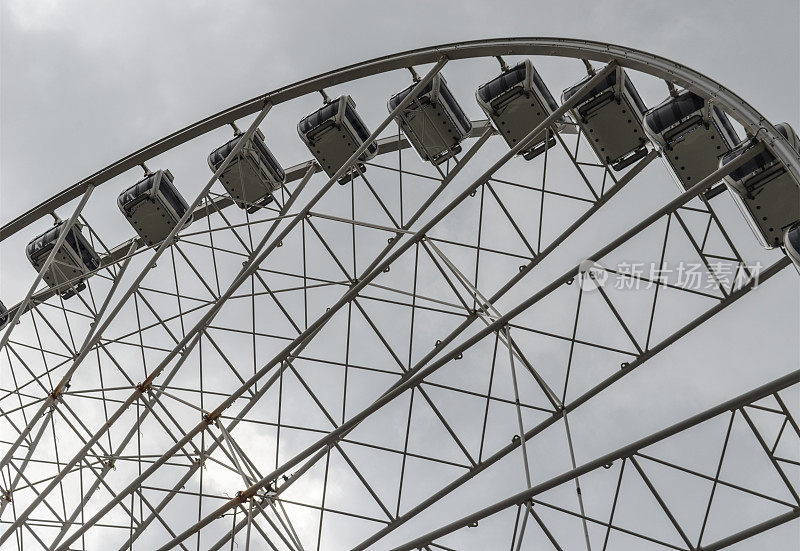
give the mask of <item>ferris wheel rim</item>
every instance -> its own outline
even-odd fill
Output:
[[[268,110],[271,106],[271,102],[266,101],[265,99],[263,105],[264,110]],[[94,186],[92,182],[88,183],[86,189],[88,193],[90,193]],[[783,265],[780,267],[784,267],[789,264],[788,263],[788,259],[785,258],[779,263]],[[612,65],[618,61],[618,58],[612,55],[610,58],[613,62]],[[446,61],[447,56],[445,55],[446,56],[439,55],[439,60],[442,61]],[[380,132],[376,130],[374,134],[372,139],[375,139]],[[253,123],[253,128],[257,127],[259,121],[258,118],[254,124]],[[442,53],[441,52],[437,50],[433,53],[438,54]],[[338,70],[341,71],[339,72],[348,70],[348,68]],[[79,537],[76,535],[72,535],[74,536],[69,536],[72,538]],[[500,52],[504,55],[508,54],[506,53],[508,52]],[[459,58],[462,59],[470,57],[470,56],[466,56],[466,57]],[[488,54],[481,54],[481,58],[482,57]],[[94,524],[95,519],[90,519]],[[488,138],[488,134],[489,133],[485,132],[487,138]],[[401,68],[404,66],[402,65],[396,68]],[[333,178],[330,183],[331,185],[333,182]],[[642,356],[646,359],[648,357],[646,356]],[[577,400],[580,402],[581,397]],[[109,296],[113,295],[113,293],[112,292]],[[355,297],[353,297],[353,302],[355,299]],[[288,101],[288,99],[287,99],[283,101]],[[103,316],[97,316],[100,318]],[[63,544],[66,546],[67,544],[68,543]],[[360,64],[359,67],[362,65],[364,64]],[[55,542],[53,545],[56,546]],[[460,59],[458,58],[453,58],[456,59]],[[378,73],[373,73],[376,74],[380,74]],[[402,54],[398,54],[396,55],[400,55]],[[590,56],[586,56],[584,57],[588,57]],[[370,62],[366,62],[364,63],[368,63]],[[386,70],[390,70],[392,69],[388,69]],[[188,139],[192,139],[194,138],[190,138]],[[310,167],[308,167],[309,169],[310,171]],[[702,318],[698,318],[696,319],[700,319]],[[565,417],[565,421],[566,423],[566,419]],[[471,56],[473,57],[475,57],[476,56]],[[364,69],[363,66],[362,69]],[[630,367],[630,365],[627,366]],[[630,65],[625,65],[628,66]],[[697,184],[700,185],[702,184]],[[211,231],[210,229],[209,232]],[[281,245],[276,245],[279,246]],[[577,318],[577,313],[576,316]],[[438,347],[438,342],[437,345]],[[473,345],[468,345],[471,346]],[[137,533],[138,535],[138,530]],[[232,534],[233,536],[233,531]]]
[[[764,143],[786,167],[796,181],[800,182],[800,155],[762,114],[732,90],[698,71],[664,57],[637,49],[599,41],[552,37],[517,37],[484,39],[449,43],[404,51],[363,61],[307,78],[262,94],[206,117],[164,137],[114,162],[45,200],[0,227],[0,242],[83,194],[89,186],[97,186],[156,156],[239,119],[257,113],[268,103],[276,105],[313,93],[325,88],[411,66],[436,62],[445,56],[449,61],[506,55],[536,55],[604,62],[614,61],[622,67],[645,73],[680,86],[716,103],[730,116],[745,127],[751,135],[763,135]]]

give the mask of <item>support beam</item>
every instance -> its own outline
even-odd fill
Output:
[[[116,305],[101,323],[97,320],[75,360],[51,394],[42,404],[35,417],[22,432],[16,442],[10,447],[0,465],[0,470],[22,441],[29,433],[46,408],[56,403],[54,399],[62,393],[77,368],[99,341],[104,331],[112,322],[130,297],[134,293],[161,255],[173,244],[178,233],[189,221],[194,211],[207,194],[211,187],[252,136],[273,105],[267,101],[262,110],[228,156],[220,165],[204,188],[200,191],[185,213],[160,245],[134,281],[118,301]],[[25,518],[62,479],[64,475],[60,475],[34,500],[23,515],[17,518],[8,531],[0,536],[0,545],[7,539],[16,527],[23,523]],[[61,472],[65,473],[80,461],[82,454],[95,443],[90,439],[89,447],[78,454]],[[17,313],[21,313],[24,308],[20,308]],[[77,212],[72,217],[77,218]],[[132,404],[134,399],[129,399]],[[81,204],[85,204],[85,199]]]
[[[630,457],[639,450],[656,443],[708,420],[718,415],[757,401],[800,382],[800,369],[795,371],[762,386],[684,420],[669,427],[586,463],[578,467],[498,502],[477,512],[462,518],[443,527],[396,547],[391,551],[410,551],[429,544],[435,540],[461,528],[466,527],[507,508],[524,504],[533,497],[615,461]],[[742,540],[758,532],[751,529],[735,535],[726,545],[712,544],[700,548],[706,551],[715,550]],[[767,522],[760,532],[779,523],[800,517],[800,508]]]
[[[8,342],[10,335],[26,308],[37,287],[54,261],[57,254],[61,248],[67,236],[74,226],[80,214],[94,190],[94,186],[88,186],[83,194],[80,201],[67,221],[63,226],[57,239],[47,258],[39,270],[25,297],[20,304],[20,307],[15,310],[11,319],[0,341],[0,351],[4,348]],[[5,465],[5,458],[0,463],[0,471]]]
[[[299,213],[291,220],[277,237],[267,246],[269,235],[265,237],[251,256],[250,260],[242,269],[224,294],[217,299],[209,310],[151,373],[132,396],[126,401],[112,418],[116,420],[155,379],[172,359],[180,353],[184,360],[199,340],[201,333],[227,300],[250,275],[255,272],[264,260],[297,224],[304,220],[310,210],[327,192],[357,161],[360,156],[405,107],[441,69],[448,61],[443,57],[415,87],[410,94],[391,111],[384,121],[380,124]],[[66,548],[92,525],[91,522],[84,524],[79,530],[64,542],[61,548]],[[182,441],[188,442],[195,435],[207,427],[207,421],[203,420],[192,432],[192,436],[187,435]],[[96,441],[111,426],[108,422],[92,439]],[[218,409],[209,416],[209,421],[213,421],[221,414],[222,409]],[[99,520],[105,512],[105,508],[92,518]],[[235,156],[239,151],[233,150],[226,161]],[[26,509],[26,514],[32,511],[33,504]],[[242,145],[247,139],[242,139],[236,145]],[[106,508],[113,508],[114,500]],[[150,468],[156,467],[160,464],[156,462]],[[225,168],[223,164],[217,172]],[[196,208],[196,203],[190,210]]]
[[[350,301],[368,283],[408,249],[423,238],[428,231],[479,187],[489,181],[492,175],[511,158],[526,146],[536,135],[559,119],[568,109],[572,108],[580,93],[572,97],[548,117],[466,189],[455,199],[426,224],[410,239],[406,241],[389,257],[378,265],[374,266],[377,262],[365,270],[365,275],[324,315],[308,328],[305,333],[312,334],[342,305]],[[276,477],[314,453],[318,445],[327,445],[324,440],[337,438],[339,432],[344,435],[374,410],[363,416],[360,414],[356,416],[358,420],[351,424],[352,420],[330,434],[326,438],[310,447],[275,472],[269,475],[250,488],[244,493],[254,492]],[[296,343],[306,335],[302,335],[286,348],[247,383],[252,385],[268,369],[280,360],[282,354],[288,354]],[[588,91],[617,66],[612,62],[583,85]],[[219,407],[218,411],[224,410],[245,391],[243,386]],[[209,522],[214,519],[210,515],[199,524]],[[199,431],[203,428],[198,426],[187,438]],[[203,526],[197,525],[191,529],[192,533]],[[225,506],[233,507],[236,503],[230,503]],[[386,401],[376,407],[375,410],[382,406]],[[412,375],[408,380],[415,380]],[[190,534],[185,532],[184,537]]]
[[[487,141],[492,132],[491,127],[485,129],[475,144],[469,149],[460,162],[441,183],[426,203],[422,205],[406,224],[402,230],[398,230],[398,234],[409,233],[406,228],[410,227],[415,221],[421,217],[427,208],[441,192],[443,192],[452,180],[461,170],[466,162],[468,162]],[[230,432],[275,382],[279,380],[288,363],[283,361],[279,368],[249,401],[226,429]],[[197,464],[192,466],[174,487],[172,493],[164,498],[159,507],[164,507],[174,494],[191,476],[201,465]],[[389,245],[378,257],[383,257],[390,251],[393,245]],[[207,453],[211,453],[218,446],[214,442]],[[152,520],[152,516],[144,520],[142,524],[146,525]],[[316,458],[323,457],[324,453]],[[138,533],[133,536],[138,537]]]
[[[351,551],[364,551],[384,537],[469,481],[517,449],[522,442],[526,442],[556,423],[564,414],[572,412],[618,380],[699,326],[703,323],[753,290],[757,286],[753,282],[731,294],[725,300],[673,333],[648,351],[631,362],[622,370],[616,372],[587,391],[571,402],[566,404],[563,411],[558,412],[529,429],[518,442],[513,442],[502,448],[470,470],[406,512],[391,523],[354,547]],[[787,257],[763,271],[757,283],[762,284],[791,264]]]
[[[255,484],[243,491],[240,495],[247,499],[276,478],[318,451],[344,436],[370,415],[419,382],[489,334],[505,326],[508,322],[572,278],[578,277],[581,265],[577,265],[542,290],[512,309],[508,313],[477,333],[446,355],[430,365],[419,364],[409,372],[409,376],[403,379],[369,406],[323,438],[311,445]],[[729,164],[718,169],[691,188],[595,253],[591,258],[597,260],[603,257],[662,217],[683,205],[710,187],[726,175],[751,159],[754,154],[745,154]],[[495,170],[525,146],[536,135],[573,106],[568,100],[538,127],[480,177],[439,214],[443,215],[449,212],[475,189],[490,179]],[[161,551],[170,549],[230,509],[237,506],[237,499],[227,502],[164,546]],[[612,62],[584,85],[588,90],[617,66]],[[406,242],[378,268],[382,269],[413,244],[413,239]],[[245,389],[241,388],[218,408],[227,408]],[[421,236],[437,223],[438,219],[433,219],[416,234]],[[197,434],[203,427],[198,427],[187,436]],[[581,96],[583,90],[579,90],[570,100]],[[366,277],[353,288],[368,282]]]

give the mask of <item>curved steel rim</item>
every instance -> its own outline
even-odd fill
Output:
[[[655,76],[692,91],[713,101],[754,135],[759,135],[790,172],[796,181],[800,183],[800,156],[763,116],[739,96],[716,81],[686,66],[662,57],[635,49],[601,42],[561,38],[532,37],[489,39],[453,43],[417,49],[372,59],[318,75],[260,95],[201,120],[152,143],[96,172],[48,199],[0,227],[0,241],[4,240],[35,221],[83,194],[89,185],[97,186],[156,156],[199,136],[261,110],[267,102],[276,105],[322,89],[380,73],[435,62],[444,55],[451,60],[507,55],[528,55],[565,57],[603,62],[616,60],[621,66]]]

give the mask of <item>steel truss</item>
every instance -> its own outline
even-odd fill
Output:
[[[784,467],[798,464],[800,457],[794,444],[781,446],[800,434],[800,427],[780,395],[800,382],[800,369],[742,395],[578,467],[412,541],[397,547],[392,551],[401,551],[420,548],[461,528],[478,526],[479,521],[504,510],[517,506],[513,528],[512,543],[524,539],[527,516],[536,517],[535,508],[549,508],[570,516],[581,517],[603,527],[605,534],[603,549],[607,547],[612,531],[655,543],[667,548],[711,551],[721,549],[800,517],[800,500],[797,483],[786,474]],[[782,489],[791,499],[784,499],[732,483],[720,478],[736,422],[751,433],[753,438],[748,442],[767,458],[774,475],[786,485]],[[711,490],[705,505],[696,541],[692,541],[642,466],[662,465],[691,477],[691,484],[711,483]],[[683,545],[675,545],[614,524],[615,511],[625,497],[620,490],[625,474],[640,478],[681,540]],[[647,449],[672,438],[679,438],[695,426],[721,418],[724,422],[717,425],[723,429],[718,463],[712,476],[684,467],[680,462],[667,461],[650,454]],[[750,498],[783,508],[782,512],[710,543],[703,542],[717,490],[724,488],[735,490]],[[617,482],[612,485],[610,516],[607,520],[591,518],[536,498],[548,491],[593,473],[614,478]],[[779,456],[776,452],[779,446],[789,453],[795,452],[793,457]],[[753,419],[754,412],[767,415],[758,425]],[[777,431],[770,431],[770,420],[778,425]],[[520,514],[526,515],[523,523],[519,523]],[[611,469],[615,462],[619,468]],[[682,449],[688,455],[690,450]]]
[[[719,84],[667,60],[615,46],[573,41],[484,41],[405,53],[337,71],[262,96],[195,124],[108,167],[1,228],[2,239],[82,195],[67,224],[80,224],[104,259],[81,292],[67,302],[35,280],[22,301],[11,309],[1,345],[5,362],[0,402],[4,457],[0,461],[0,545],[54,549],[94,548],[97,536],[119,548],[231,548],[236,542],[248,549],[384,548],[417,518],[462,492],[482,488],[501,469],[524,491],[399,548],[449,549],[435,539],[503,510],[515,515],[503,534],[517,550],[537,530],[554,549],[591,547],[600,526],[605,550],[621,534],[664,548],[717,550],[799,516],[795,459],[777,450],[798,429],[796,418],[779,394],[798,382],[796,373],[578,467],[570,421],[609,387],[778,274],[789,262],[784,257],[757,274],[713,203],[719,180],[751,158],[742,155],[586,257],[597,263],[589,271],[583,262],[541,282],[536,277],[599,210],[646,170],[658,155],[654,150],[619,177],[586,150],[581,133],[557,134],[557,147],[524,166],[514,156],[542,131],[549,131],[583,94],[577,93],[512,149],[491,158],[493,127],[476,120],[465,153],[445,166],[427,167],[403,153],[410,145],[400,134],[377,138],[449,60],[504,54],[555,55],[608,62],[582,88],[588,91],[619,65],[653,74],[711,97],[747,128],[762,128],[767,144],[795,175],[800,163],[766,120]],[[163,243],[151,250],[136,239],[108,248],[83,212],[95,187],[148,159],[224,124],[257,112],[244,137],[252,136],[274,106],[327,86],[424,62],[435,64],[332,178],[314,179],[320,168],[310,161],[292,167],[275,203],[252,214],[237,211],[214,187],[227,159],[195,197],[186,215]],[[733,408],[735,418],[746,423],[790,496],[776,496],[720,476],[735,419],[730,419],[716,472],[710,475],[649,454],[645,449]],[[789,509],[738,532],[704,543],[717,488],[732,489]],[[657,463],[712,485],[698,535],[689,532],[648,475],[648,463]],[[680,539],[676,543],[641,526],[624,526],[614,519],[624,477],[639,477]],[[610,267],[620,253],[633,247],[659,267],[677,253],[697,260],[709,282],[702,290],[670,277],[629,276]],[[591,505],[605,493],[582,491],[580,483],[595,473],[617,477],[608,518],[593,517]],[[540,483],[538,442],[565,445],[567,471]],[[647,288],[624,294],[593,282],[602,276],[635,279]],[[751,414],[756,410],[780,417],[778,436],[768,434]],[[539,495],[567,484],[577,488],[569,505]],[[363,173],[354,162],[377,139],[380,153]],[[567,544],[557,530],[573,518],[581,541]],[[518,207],[521,198],[539,207],[534,218]],[[563,166],[570,170],[578,187],[562,186]],[[462,419],[468,403],[481,414],[469,424]],[[333,184],[351,170],[358,176],[342,188]],[[541,350],[565,352],[560,360],[541,355]],[[719,277],[722,264],[731,270],[732,281]],[[601,330],[587,329],[598,319],[606,320]],[[541,324],[556,311],[559,324]]]

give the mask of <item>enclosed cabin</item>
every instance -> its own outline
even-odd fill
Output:
[[[728,164],[747,152],[756,148],[757,153],[753,158],[724,178],[725,183],[758,239],[765,248],[773,248],[784,242],[784,234],[789,227],[800,221],[800,184],[796,182],[783,164],[770,152],[762,141],[752,138],[744,141],[720,159],[720,167]],[[774,126],[787,140],[794,149],[800,153],[800,140],[792,128],[786,122]]]
[[[787,255],[793,263],[799,274],[800,272],[800,222],[787,229],[783,239],[784,249]]]
[[[687,190],[717,169],[720,157],[737,145],[739,140],[735,130],[724,112],[691,91],[685,90],[670,98],[645,113],[645,128],[650,138],[663,152],[663,158],[670,168],[682,190]]]
[[[510,147],[514,147],[556,110],[558,106],[549,90],[531,62],[527,59],[478,88],[476,95],[478,103]],[[520,152],[524,159],[530,160],[557,144],[553,132],[563,129],[563,123],[559,120],[554,128],[546,129],[535,136],[528,146]]]
[[[84,280],[93,271],[99,268],[101,264],[100,258],[88,241],[74,224],[70,229],[49,267],[43,274],[43,278],[49,287],[59,292],[65,300],[85,288]],[[35,238],[27,245],[26,252],[28,259],[37,271],[41,270],[66,224],[61,222]]]
[[[8,323],[9,319],[8,309],[7,309],[2,301],[0,301],[0,329]]]
[[[156,245],[165,239],[188,210],[188,205],[176,188],[173,182],[173,177],[169,170],[159,170],[153,173],[149,173],[141,180],[121,193],[118,198],[118,207],[128,220],[141,238],[149,246]]]
[[[460,143],[468,136],[472,128],[472,124],[448,87],[445,78],[440,74],[436,74],[411,102],[397,114],[396,119],[403,132],[422,159],[437,165],[446,161],[461,151]],[[388,108],[391,113],[413,90],[415,83],[389,99]]]
[[[251,213],[273,201],[273,193],[280,189],[285,181],[285,171],[266,145],[261,130],[256,130],[251,139],[239,151],[237,156],[230,161],[224,171],[220,174],[219,179],[227,192],[237,205]],[[209,167],[215,172],[238,144],[243,135],[239,134],[232,139],[212,152],[208,158]]]
[[[618,172],[647,155],[647,139],[643,126],[643,121],[646,107],[634,85],[628,77],[623,68],[618,66],[604,80],[583,95],[569,112],[570,116],[581,130],[599,159]],[[590,74],[575,85],[565,90],[562,95],[562,103],[574,96],[594,75]]]
[[[355,103],[350,96],[343,95],[298,122],[298,133],[327,175],[332,178],[352,155],[366,142],[371,133],[355,110]],[[366,171],[365,163],[377,154],[377,144],[373,141],[357,159],[358,170],[362,173]],[[345,184],[358,176],[355,167],[348,167],[348,171],[339,180],[339,184]]]

